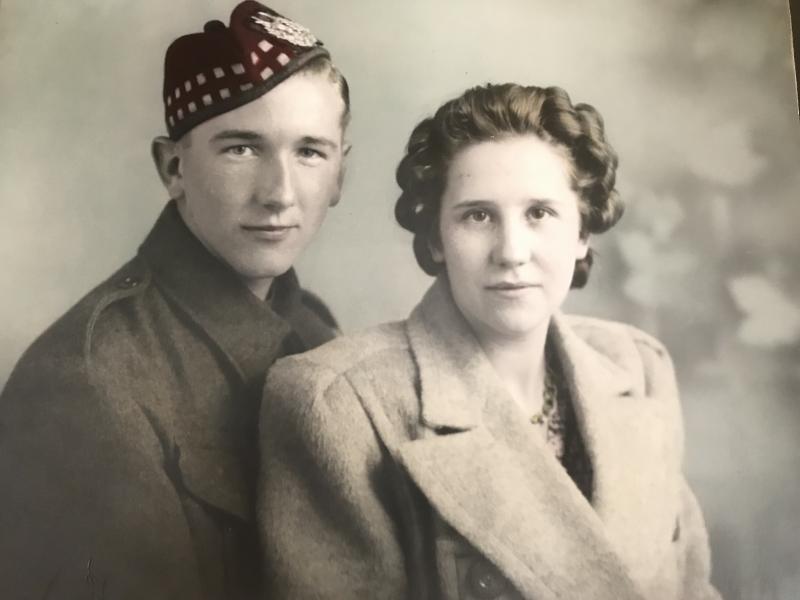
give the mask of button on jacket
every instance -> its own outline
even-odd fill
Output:
[[[322,302],[300,289],[292,271],[275,280],[269,301],[258,301],[226,266],[211,255],[184,225],[173,203],[168,204],[134,259],[94,290],[49,328],[21,358],[0,397],[0,598],[182,599],[251,597],[257,590],[258,552],[254,530],[255,430],[265,372],[278,356],[309,349],[334,337],[335,323]]]
[[[661,343],[630,326],[593,319],[557,315],[549,333],[563,371],[593,473],[590,501],[580,490],[503,385],[452,300],[447,284],[439,279],[406,322],[384,325],[357,335],[343,337],[303,355],[280,360],[270,372],[262,411],[260,440],[262,452],[258,514],[263,539],[270,597],[288,600],[358,598],[437,600],[495,599],[568,600],[710,600],[719,598],[710,583],[707,538],[699,508],[683,477],[681,415],[671,362]]]

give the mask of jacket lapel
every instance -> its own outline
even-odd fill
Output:
[[[441,280],[434,285],[408,320],[408,338],[420,373],[422,436],[399,446],[400,458],[410,475],[441,516],[500,569],[525,597],[549,598],[573,597],[622,600],[641,598],[602,521],[528,422],[527,417],[510,397],[458,310],[453,305],[447,284]],[[610,442],[605,435],[587,427],[599,441],[598,453]],[[581,375],[582,394],[592,377]],[[592,414],[586,409],[580,415],[591,418]],[[571,352],[571,340],[563,348]],[[606,399],[592,398],[592,403]]]
[[[603,523],[605,532],[633,576],[643,581],[653,576],[660,563],[660,553],[666,550],[670,539],[674,530],[678,501],[674,475],[680,469],[679,452],[670,438],[669,425],[673,420],[671,404],[648,397],[643,379],[633,382],[630,373],[642,373],[641,359],[631,336],[619,336],[613,349],[618,363],[631,365],[624,370],[587,342],[598,335],[597,325],[588,325],[582,337],[569,325],[568,318],[560,315],[553,319],[551,333],[563,365],[579,427],[593,467],[594,480],[592,504]],[[600,337],[607,337],[609,333],[601,331]]]
[[[206,333],[245,384],[262,379],[267,366],[277,358],[291,327],[265,303],[253,296],[230,268],[210,253],[190,231],[181,218],[174,201],[170,201],[164,209],[155,226],[139,249],[139,253],[152,270],[156,284],[172,302]],[[287,278],[295,278],[291,272]]]

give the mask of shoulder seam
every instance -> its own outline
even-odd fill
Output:
[[[408,348],[406,344],[399,343],[397,344],[387,344],[371,351],[369,354],[358,356],[356,360],[349,362],[341,368],[337,368],[323,361],[317,360],[314,355],[316,350],[301,354],[289,356],[282,360],[291,361],[297,363],[305,363],[323,369],[331,374],[342,375],[346,375],[355,368],[359,368],[366,361],[381,353],[394,350],[404,350]],[[342,338],[328,343],[338,343]]]
[[[101,313],[111,305],[123,299],[135,296],[141,294],[144,289],[148,288],[152,280],[150,270],[146,266],[141,271],[141,281],[133,287],[125,288],[118,288],[103,295],[98,301],[94,307],[86,323],[85,336],[83,344],[83,352],[87,367],[91,373],[92,367],[92,360],[91,356],[92,346],[92,339],[94,335],[94,329],[100,317]],[[130,264],[134,262],[137,258],[134,258],[118,272],[108,279],[101,286],[123,281],[119,278],[123,276]]]
[[[581,315],[568,315],[574,320],[572,325],[576,330],[585,329],[600,330],[610,327],[620,332],[628,334],[634,343],[642,343],[661,353],[665,352],[665,346],[654,336],[636,326],[624,322]]]
[[[662,356],[667,352],[665,345],[654,336],[638,328],[629,325],[628,329],[632,338],[635,343],[644,345],[655,351]]]

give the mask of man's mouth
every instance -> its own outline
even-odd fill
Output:
[[[297,227],[297,225],[289,224],[265,223],[263,224],[247,224],[241,225],[242,229],[251,230],[277,231]]]
[[[283,239],[291,233],[291,231],[299,227],[296,225],[269,224],[249,224],[240,226],[242,229],[255,237],[267,241],[278,241]]]

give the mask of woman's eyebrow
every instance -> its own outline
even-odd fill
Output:
[[[465,199],[453,205],[454,209],[468,208],[477,207],[484,208],[493,206],[497,204],[494,200],[488,199]],[[519,204],[529,205],[527,204],[544,205],[557,204],[558,202],[546,197],[539,198],[527,198]]]
[[[456,209],[479,207],[484,208],[495,204],[495,202],[491,200],[487,199],[469,199],[458,202],[452,206]]]

